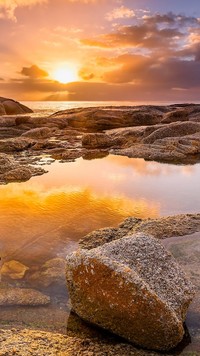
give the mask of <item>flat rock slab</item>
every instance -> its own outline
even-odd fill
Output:
[[[67,257],[67,282],[72,303],[73,310],[83,319],[113,332],[118,335],[123,337],[136,344],[149,349],[162,350],[167,350],[174,347],[182,340],[184,333],[183,323],[189,305],[194,295],[194,290],[192,285],[187,279],[184,273],[169,252],[155,239],[145,235],[139,234],[119,239],[92,250],[80,250]]]

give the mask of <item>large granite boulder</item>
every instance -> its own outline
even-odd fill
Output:
[[[144,348],[159,350],[167,350],[174,347],[182,340],[184,333],[183,323],[189,305],[194,295],[194,290],[192,285],[187,279],[184,273],[169,252],[154,238],[140,234],[122,238],[91,250],[78,250],[67,257],[67,283],[71,299],[73,310],[83,319],[113,332]]]
[[[6,98],[0,97],[0,116],[3,115],[14,115],[19,114],[30,113],[34,112],[31,109],[24,105],[14,100]]]

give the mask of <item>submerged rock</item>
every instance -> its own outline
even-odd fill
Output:
[[[89,322],[97,325],[127,339],[132,342],[145,348],[159,350],[167,350],[174,347],[182,340],[184,333],[183,323],[189,305],[194,295],[194,288],[174,259],[157,240],[151,237],[140,234],[120,239],[91,250],[80,250],[67,257],[67,281],[73,309],[80,317]]]
[[[0,272],[2,276],[17,280],[18,279],[23,279],[24,276],[27,270],[29,270],[29,267],[26,266],[20,262],[18,261],[13,260],[6,262],[3,264],[1,269]]]
[[[47,296],[38,291],[33,289],[17,288],[6,288],[4,289],[0,288],[0,306],[12,306],[16,305],[23,306],[31,306],[46,305],[50,303],[50,298]]]
[[[59,258],[56,258],[49,260],[42,265],[41,269],[32,273],[28,276],[28,279],[29,283],[37,287],[44,287],[46,288],[54,284],[61,286],[65,286],[65,269],[66,261],[63,259]]]

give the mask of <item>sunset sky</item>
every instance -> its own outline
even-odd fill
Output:
[[[9,97],[19,100],[102,100],[149,101],[200,101],[200,8],[199,0],[59,0],[0,0],[0,96]]]

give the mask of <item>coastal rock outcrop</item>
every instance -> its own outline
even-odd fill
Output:
[[[91,250],[80,250],[67,257],[67,283],[72,303],[73,310],[83,319],[113,332],[118,335],[123,337],[136,344],[149,349],[162,350],[167,350],[174,347],[182,340],[184,333],[183,323],[189,305],[194,295],[194,288],[174,259],[155,238],[142,234],[122,238]]]
[[[0,97],[0,116],[3,115],[12,115],[28,113],[32,113],[33,111],[29,108],[22,104],[12,99],[4,98],[5,97]]]
[[[144,106],[138,107],[125,107],[108,107],[84,108],[61,111],[52,115],[50,118],[52,120],[53,118],[67,120],[68,126],[80,129],[84,129],[93,131],[97,132],[110,129],[116,128],[136,126],[147,125],[156,125],[161,121],[162,117],[162,108],[160,107],[148,106],[148,108]]]
[[[7,155],[9,154],[0,154],[0,184],[2,183],[6,183],[18,181],[25,181],[29,180],[32,176],[41,175],[45,173],[46,171],[40,167],[36,167],[26,164],[22,161],[23,162],[17,162],[11,157]],[[6,141],[5,140],[5,144],[7,148],[13,150],[13,149],[12,143],[15,147],[16,142],[11,141],[11,146],[7,145]],[[0,140],[0,148],[2,143]],[[19,147],[18,144],[17,142],[17,147]]]
[[[85,159],[91,159],[111,154],[126,156],[132,158],[141,158],[148,160],[178,164],[193,164],[200,161],[200,105],[190,104],[180,104],[165,106],[112,106],[89,108],[77,108],[58,112],[48,117],[32,117],[27,115],[6,116],[5,110],[1,103],[0,97],[0,110],[2,114],[0,118],[0,152],[9,154],[9,158],[14,158],[15,163],[23,161],[27,165],[37,161],[37,157],[48,154],[52,159],[64,161],[71,161],[81,157]],[[12,182],[12,177],[9,175],[8,181]]]

